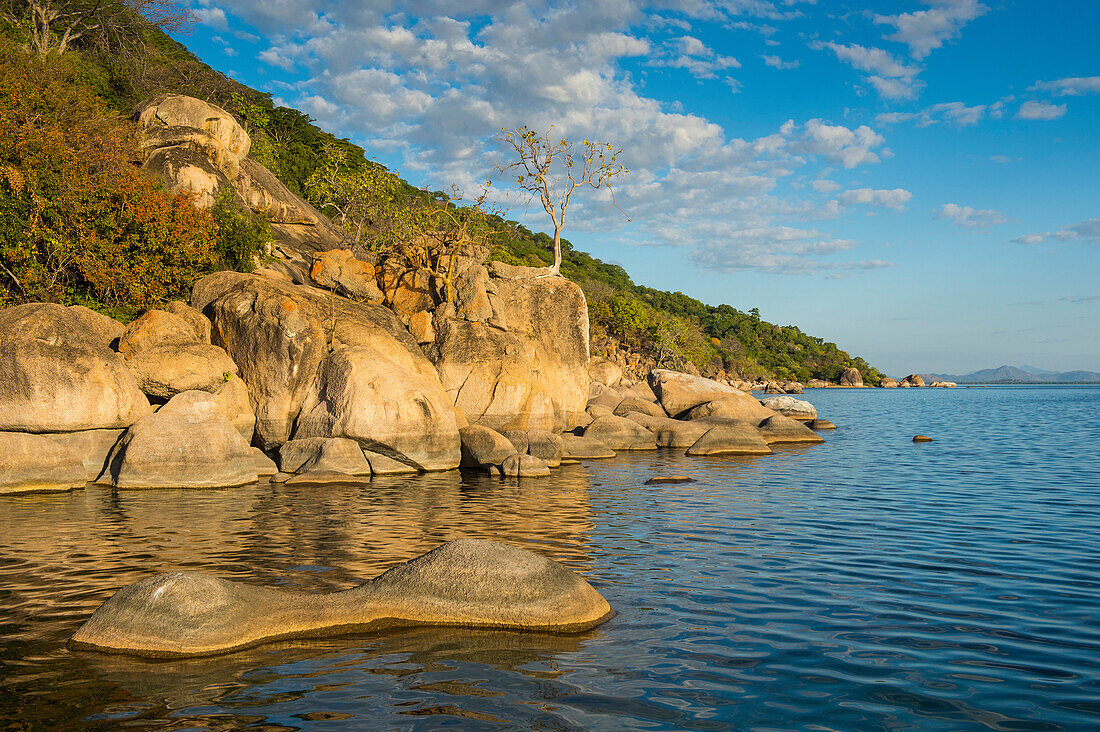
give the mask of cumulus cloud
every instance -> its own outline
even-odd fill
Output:
[[[988,8],[975,0],[925,0],[925,4],[930,5],[930,9],[894,15],[873,15],[874,23],[893,26],[896,31],[886,39],[906,44],[912,57],[919,60],[928,56],[932,51],[941,47],[945,42],[958,36],[962,27],[987,12]]]
[[[1028,120],[1038,120],[1047,121],[1057,119],[1063,116],[1067,110],[1067,105],[1064,104],[1060,105],[1039,101],[1027,101],[1020,105],[1017,115],[1018,118]]]
[[[212,27],[218,30],[228,30],[228,20],[224,10],[216,7],[199,7],[192,10],[199,22]]]
[[[936,217],[938,219],[947,220],[961,227],[969,229],[980,229],[1005,223],[1007,220],[1001,212],[993,209],[980,210],[967,206],[962,206],[952,203],[947,203],[942,206]]]
[[[1029,234],[1027,235],[1022,235],[1011,240],[1013,243],[1017,243],[1029,245],[1041,244],[1045,240],[1045,235],[1037,234]]]
[[[896,210],[903,210],[905,206],[912,198],[912,193],[904,189],[899,188],[893,189],[881,189],[862,188],[844,191],[837,198],[842,205],[848,206],[858,204],[888,208]]]
[[[818,155],[830,161],[842,164],[846,168],[853,168],[861,164],[878,163],[881,159],[875,148],[881,148],[885,141],[882,136],[869,127],[862,126],[852,129],[839,125],[830,125],[818,119],[811,119],[805,125],[801,136],[792,147],[794,151]]]
[[[844,45],[832,42],[811,42],[810,47],[816,50],[828,49],[835,53],[836,57],[857,69],[869,73],[864,79],[873,86],[881,96],[888,98],[913,98],[923,84],[916,79],[921,70],[919,66],[902,63],[885,50],[853,44]]]
[[[1046,92],[1058,96],[1080,96],[1095,93],[1100,93],[1100,75],[1090,77],[1072,77],[1046,82],[1038,82],[1028,89],[1030,91]]]

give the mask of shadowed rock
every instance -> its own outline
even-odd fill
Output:
[[[772,453],[760,431],[749,423],[736,422],[731,424],[717,425],[711,428],[689,447],[686,454],[690,456],[725,455],[766,455]]]
[[[552,632],[577,632],[596,626],[610,617],[611,609],[605,599],[582,578],[553,561],[528,551],[489,541],[468,539],[449,542],[354,588],[329,594],[310,594],[253,586],[191,572],[161,574],[121,589],[105,603],[73,634],[68,647],[162,658],[209,655],[250,647],[274,639],[322,636],[414,625],[436,625]]]
[[[584,437],[598,440],[613,450],[645,450],[656,449],[656,439],[653,433],[635,421],[621,417],[611,415],[598,417],[585,429]]]
[[[794,443],[821,443],[825,440],[811,429],[801,422],[777,413],[771,417],[761,422],[758,428],[767,444]]]
[[[467,467],[499,466],[509,457],[517,453],[517,448],[507,437],[487,427],[479,425],[472,425],[460,430],[462,458],[461,465]]]
[[[624,399],[614,408],[613,413],[617,416],[625,416],[632,412],[646,414],[650,416],[662,418],[667,416],[663,408],[655,403],[633,397],[629,397]]]
[[[591,438],[578,436],[566,433],[561,435],[564,449],[563,459],[581,460],[588,459],[605,459],[615,457],[615,452],[598,440]]]
[[[694,422],[682,421],[666,417],[657,417],[636,412],[629,412],[625,417],[640,424],[654,434],[658,446],[665,447],[689,447],[698,439],[710,429],[710,425]]]

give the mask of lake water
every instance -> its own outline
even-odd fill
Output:
[[[383,480],[357,487],[307,489],[265,484],[233,490],[117,492],[96,488],[65,494],[0,498],[0,726],[9,729],[152,727],[174,729],[568,729],[1079,730],[1100,726],[1100,387],[962,387],[954,390],[815,390],[804,396],[840,426],[823,445],[783,448],[764,458],[689,459],[675,449],[563,467],[550,478],[511,484],[469,472]],[[65,650],[64,641],[115,589],[155,573],[188,568],[252,583],[312,591],[342,590],[446,541],[464,536],[500,539],[555,558],[588,577],[619,613],[609,623],[576,637],[431,629],[277,643],[218,657],[164,663]],[[645,486],[648,477],[672,472],[694,476],[692,485]],[[912,444],[917,432],[936,438],[931,444]]]

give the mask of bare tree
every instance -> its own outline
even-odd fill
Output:
[[[523,124],[514,130],[502,129],[500,141],[511,147],[519,159],[507,165],[495,166],[498,173],[513,173],[516,188],[538,198],[554,225],[554,263],[551,269],[551,275],[559,275],[562,258],[561,235],[571,198],[577,188],[588,187],[597,190],[606,188],[612,195],[612,206],[622,212],[614,201],[613,180],[629,171],[617,161],[622,149],[616,149],[611,143],[584,141],[579,145],[564,139],[554,139],[553,126],[544,134],[537,133]]]
[[[109,39],[124,30],[132,29],[139,23],[150,23],[166,31],[183,31],[194,22],[194,14],[189,7],[170,0],[4,0],[0,5],[0,13],[13,25],[26,27],[29,33],[26,49],[43,59],[51,53],[63,54],[78,41],[94,34]]]

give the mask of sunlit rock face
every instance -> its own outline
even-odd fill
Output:
[[[462,410],[469,422],[503,432],[511,430],[540,430],[559,432],[582,424],[588,395],[588,308],[579,287],[561,277],[518,276],[515,271],[527,268],[500,270],[509,277],[498,276],[498,266],[484,283],[492,314],[484,323],[480,312],[471,319],[435,316],[436,339],[427,350],[453,403]]]

